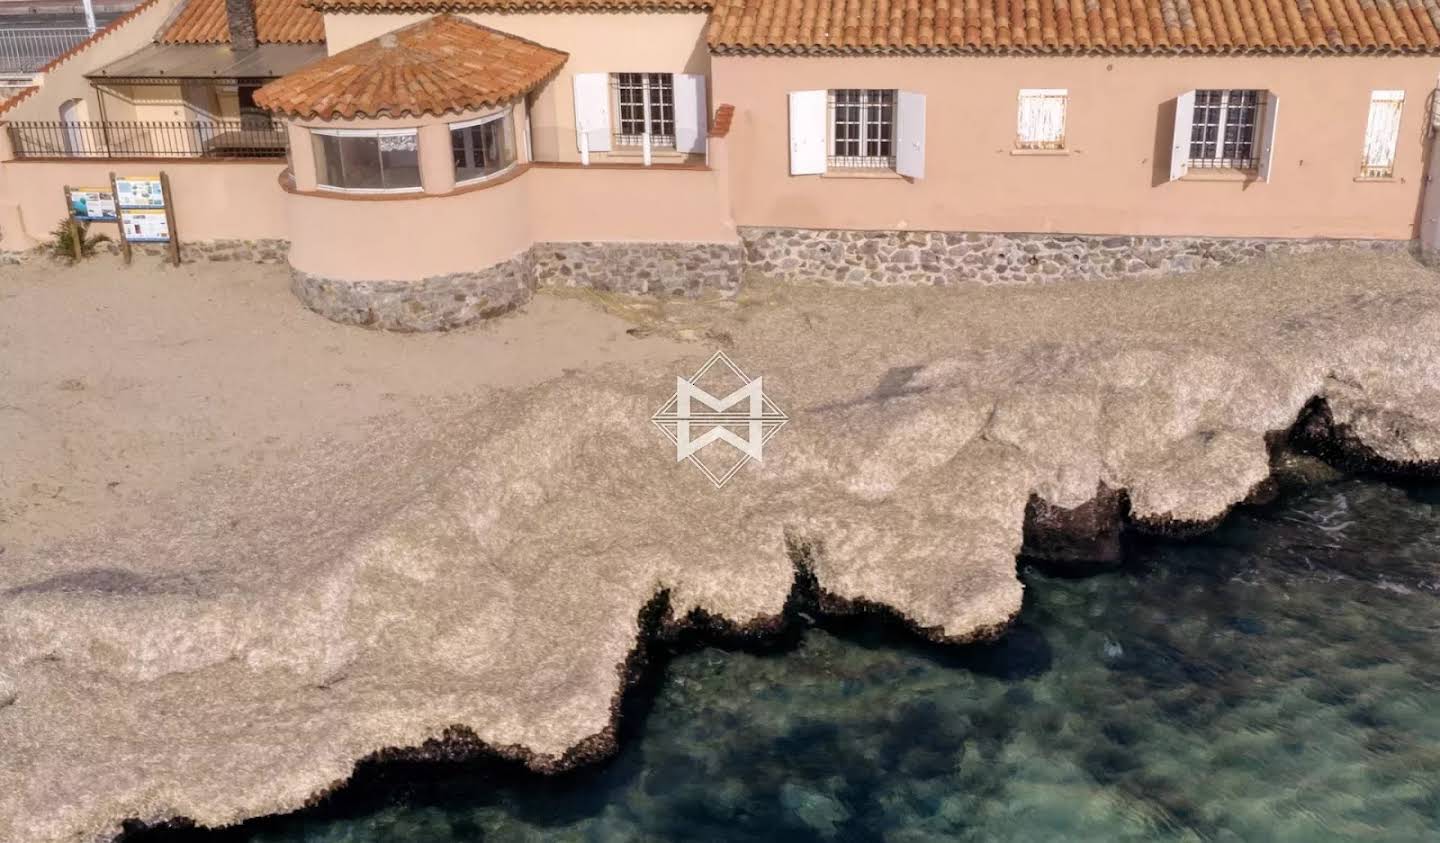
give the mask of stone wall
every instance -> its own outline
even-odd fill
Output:
[[[536,244],[532,250],[538,284],[542,286],[583,287],[619,293],[670,296],[695,296],[706,292],[735,293],[739,288],[744,254],[740,244],[708,243],[674,243],[567,242]]]
[[[852,286],[1038,283],[1066,280],[1155,276],[1237,264],[1269,256],[1309,253],[1322,250],[1405,250],[1412,247],[1409,241],[1101,236],[904,231],[871,231],[741,228],[746,271],[781,281],[818,281]]]
[[[479,271],[436,276],[419,281],[347,281],[317,277],[292,269],[292,291],[310,309],[334,321],[395,331],[432,331],[453,329],[477,320],[502,314],[529,301],[534,285],[534,267],[528,251],[507,261]]]
[[[231,261],[270,264],[285,263],[289,247],[288,241],[276,239],[256,240],[221,240],[201,242],[181,242],[181,262],[220,262]],[[17,264],[35,257],[45,257],[48,253],[48,245],[25,251],[0,251],[0,265]],[[134,243],[131,251],[136,255],[161,258],[169,257],[168,245],[157,243]],[[112,255],[121,255],[121,245],[113,238],[99,246],[99,250]]]

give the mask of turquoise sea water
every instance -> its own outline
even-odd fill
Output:
[[[765,654],[704,649],[679,655],[630,703],[619,755],[605,764],[554,779],[522,775],[500,764],[376,770],[321,810],[254,822],[224,833],[151,833],[135,839],[329,843],[567,840],[1210,841],[1440,841],[1440,490],[1346,480],[1233,516],[1215,533],[1182,542],[1134,540],[1126,568],[1084,578],[1060,578],[1022,567],[1028,597],[1018,626],[999,644],[961,648],[923,646],[878,619],[808,628],[794,644]]]

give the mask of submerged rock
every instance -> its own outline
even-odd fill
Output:
[[[698,622],[731,635],[774,629],[795,583],[797,558],[826,612],[886,610],[932,640],[969,641],[1003,632],[1022,604],[1014,560],[1023,550],[1067,561],[1114,558],[1120,520],[1175,532],[1215,523],[1271,477],[1268,436],[1289,429],[1313,397],[1324,398],[1345,438],[1390,464],[1431,465],[1440,455],[1440,290],[1429,272],[1405,258],[1353,257],[1252,267],[1188,279],[1075,284],[1046,289],[848,291],[798,288],[752,290],[734,309],[680,304],[689,323],[731,338],[730,354],[792,418],[755,464],[717,491],[650,426],[649,417],[710,350],[679,372],[651,366],[572,374],[522,393],[486,392],[422,437],[403,424],[378,425],[366,443],[323,442],[282,468],[243,467],[203,477],[148,514],[12,560],[0,572],[0,666],[25,684],[25,703],[0,710],[0,840],[52,841],[113,833],[121,820],[187,817],[209,826],[292,809],[345,779],[359,758],[461,757],[489,751],[549,771],[596,759],[613,747],[618,696],[643,659],[634,655],[641,630]],[[823,794],[793,793],[793,808],[818,832],[840,821]],[[645,618],[659,593],[669,596],[665,618]]]

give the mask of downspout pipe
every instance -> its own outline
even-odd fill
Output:
[[[1431,95],[1426,129],[1427,159],[1423,185],[1418,235],[1420,258],[1423,263],[1433,267],[1440,267],[1440,83]]]

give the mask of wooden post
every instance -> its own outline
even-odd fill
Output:
[[[178,267],[181,263],[180,254],[180,247],[173,206],[174,198],[166,172],[162,170],[159,175],[164,203],[164,209],[169,235],[169,245],[171,261],[173,265]]]
[[[71,186],[65,185],[64,190],[67,213],[67,221],[72,240],[73,259],[77,264],[83,259],[83,237],[79,223],[75,218],[72,200]]]
[[[115,174],[112,170],[109,174],[109,180],[116,209],[121,248],[126,265],[130,265],[132,261],[132,248],[127,236],[123,214],[120,204]]]

